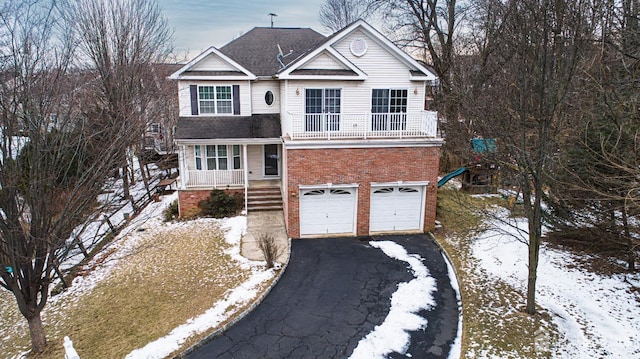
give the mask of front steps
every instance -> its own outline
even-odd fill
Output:
[[[247,196],[248,202],[248,212],[257,211],[274,211],[283,209],[283,203],[280,187],[249,187]]]

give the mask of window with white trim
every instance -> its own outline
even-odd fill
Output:
[[[305,90],[305,131],[340,131],[341,98],[341,88],[309,88]]]
[[[232,86],[198,86],[198,92],[199,114],[233,114],[233,105]]]
[[[408,89],[372,89],[371,109],[372,115],[372,130],[376,131],[381,130],[406,130],[406,119],[408,96]]]
[[[233,165],[232,169],[239,169],[241,168],[240,145],[233,145],[232,147]]]
[[[201,170],[203,169],[202,164],[202,157],[201,146],[197,145],[195,146],[194,147],[195,167],[197,170]]]
[[[241,169],[241,156],[240,145],[195,145],[194,148],[195,168],[198,170],[218,170]]]

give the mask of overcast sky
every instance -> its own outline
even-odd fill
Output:
[[[318,21],[318,14],[322,0],[254,0],[250,1],[232,0],[159,0],[160,5],[174,32],[174,44],[177,54],[183,54],[188,52],[188,58],[193,58],[201,52],[211,46],[220,47],[254,27],[270,27],[270,20],[269,13],[274,13],[278,15],[274,20],[274,27],[309,27],[321,33],[328,34]]]

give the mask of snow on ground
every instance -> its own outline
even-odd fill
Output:
[[[410,343],[410,337],[409,332],[423,329],[428,325],[427,320],[417,314],[421,310],[432,308],[435,304],[432,294],[436,289],[435,279],[430,276],[427,268],[422,262],[422,258],[414,254],[408,254],[404,247],[391,241],[373,241],[369,244],[380,249],[388,256],[408,263],[415,277],[412,281],[400,283],[397,290],[393,294],[391,300],[391,307],[388,314],[383,323],[375,327],[373,331],[359,341],[350,358],[361,358],[366,359],[383,358],[394,351],[405,355]]]
[[[240,237],[246,233],[246,215],[218,220],[214,219],[200,219],[204,221],[218,221],[222,230],[225,231],[225,241],[233,246],[226,252],[243,268],[251,269],[252,273],[248,280],[237,287],[229,290],[224,298],[203,314],[190,320],[172,331],[168,335],[130,353],[126,358],[163,358],[178,350],[189,336],[202,333],[215,327],[237,312],[231,308],[241,308],[256,297],[261,287],[275,276],[276,272],[272,270],[264,270],[264,262],[257,262],[248,260],[240,255]],[[162,212],[169,204],[177,199],[177,192],[171,195],[161,197],[161,202],[152,202],[135,218],[128,225],[114,241],[101,252],[111,254],[107,261],[103,261],[100,254],[87,266],[93,266],[95,262],[101,262],[86,276],[79,276],[75,278],[73,284],[69,289],[58,295],[51,298],[52,302],[68,298],[72,301],[78,300],[85,293],[89,292],[101,281],[107,278],[123,259],[136,250],[140,236],[136,230],[146,227],[150,228],[158,226],[183,226],[184,222],[162,223]]]
[[[58,295],[52,297],[48,300],[52,303],[65,298],[75,298],[76,301],[85,293],[90,291],[101,281],[109,277],[114,268],[116,268],[121,259],[125,258],[136,251],[141,237],[135,232],[144,225],[150,227],[163,225],[162,218],[162,213],[169,204],[177,199],[177,192],[170,195],[161,197],[161,201],[157,202],[152,202],[121,231],[119,235],[94,258],[84,267],[93,268],[89,275],[75,277],[72,284],[69,288]],[[108,260],[104,260],[104,256],[110,253]]]
[[[190,320],[172,331],[166,336],[159,339],[129,353],[126,358],[132,359],[139,358],[143,359],[164,358],[180,348],[180,347],[190,336],[202,333],[218,326],[236,312],[229,309],[233,308],[241,308],[258,296],[260,287],[275,276],[275,270],[262,270],[264,262],[257,262],[248,260],[240,255],[240,237],[246,233],[246,216],[223,219],[221,228],[225,231],[225,241],[233,246],[227,253],[242,266],[251,269],[252,273],[248,280],[239,286],[228,291],[223,299],[215,303],[215,305],[203,314]]]
[[[605,276],[592,273],[573,265],[577,255],[542,245],[538,270],[537,293],[537,304],[549,311],[560,331],[561,340],[552,350],[555,358],[596,358],[601,357],[626,359],[640,357],[640,338],[637,334],[640,330],[640,298],[637,289],[640,278],[640,273]],[[511,225],[504,223],[495,223],[491,230],[484,232],[474,239],[473,254],[488,273],[505,281],[521,292],[526,293],[527,265],[528,252],[527,245],[513,236],[522,237],[520,233],[527,230],[527,221],[521,218],[512,221]]]
[[[458,280],[452,263],[450,262],[448,257],[443,253],[442,254],[443,258],[447,265],[448,275],[452,287],[456,294],[457,304],[458,302],[459,317],[456,338],[452,344],[449,352],[448,359],[457,359],[461,358],[462,344],[463,315],[461,294]]]
[[[104,208],[103,212],[97,213],[95,217],[89,220],[83,225],[77,227],[72,234],[70,240],[77,239],[82,242],[88,252],[107,234],[112,230],[104,218],[108,218],[110,222],[114,227],[118,227],[126,223],[128,217],[133,216],[134,210],[130,200],[124,198],[123,193],[123,179],[118,179],[109,181],[104,187],[109,190],[99,196],[98,201],[103,204],[109,204],[108,208]],[[130,189],[130,194],[136,201],[148,195],[141,177],[138,161],[134,158],[133,162],[137,177],[137,181]],[[84,255],[77,246],[73,246],[68,254],[61,261],[60,269],[66,270],[78,264],[84,259]],[[167,207],[167,203],[164,200],[158,213],[146,211],[137,215],[133,222],[143,222],[155,216],[160,216],[163,209]],[[161,171],[154,165],[149,165],[150,169],[150,177],[154,179],[149,183],[149,187],[153,188],[159,180]],[[129,225],[129,231],[125,228],[122,232],[126,234],[138,227]],[[175,196],[172,201],[178,199]]]

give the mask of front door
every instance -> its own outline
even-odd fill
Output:
[[[268,144],[264,146],[264,176],[278,176],[279,174],[278,162],[279,162],[278,148],[278,144]]]

